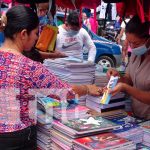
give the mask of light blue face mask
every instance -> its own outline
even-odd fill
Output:
[[[69,34],[74,35],[78,33],[80,31],[76,31],[71,29],[68,31]]]
[[[132,49],[132,53],[138,56],[140,56],[144,54],[148,51],[148,49],[145,44],[141,46],[136,48]]]

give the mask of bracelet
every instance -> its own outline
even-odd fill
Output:
[[[84,85],[82,86],[86,88],[86,95],[89,95],[89,89],[87,85]]]

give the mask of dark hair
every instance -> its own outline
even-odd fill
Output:
[[[137,16],[133,16],[135,17],[131,18],[131,20],[127,23],[125,31],[127,33],[132,33],[139,37],[140,38],[148,38],[150,37],[149,32],[150,26],[150,22],[147,21],[147,22],[142,23],[139,17]]]
[[[28,34],[33,30],[38,27],[39,23],[39,20],[37,15],[31,8],[21,5],[17,5],[19,6],[15,6],[8,10],[7,14],[6,12],[7,21],[6,28],[5,26],[4,33],[6,38],[10,38],[13,39],[14,34],[15,34],[23,30],[24,29],[26,29]]]
[[[67,18],[67,23],[72,26],[78,26],[79,27],[80,26],[79,17],[79,13],[74,11],[70,13]]]

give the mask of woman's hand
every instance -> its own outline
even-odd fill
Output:
[[[77,94],[78,94],[79,97],[82,96],[86,95],[99,96],[103,94],[103,89],[101,87],[97,87],[97,86],[93,84],[94,85],[72,85],[72,90]]]
[[[125,91],[126,84],[125,83],[121,83],[121,82],[117,84],[114,88],[115,89],[109,90],[110,95],[111,93],[113,97],[115,95],[117,94],[117,93]]]
[[[103,88],[99,87],[97,87],[97,86],[93,84],[94,85],[87,85],[85,86],[89,89],[88,90],[87,94],[94,96],[99,96],[103,94]]]
[[[119,72],[115,69],[114,68],[110,68],[107,72],[108,73],[106,73],[108,78],[110,78],[110,76],[116,76],[120,77],[120,76]]]

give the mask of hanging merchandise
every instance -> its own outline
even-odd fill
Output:
[[[81,7],[86,8],[93,8],[93,9],[98,6],[100,5],[100,0],[93,0],[89,1],[85,0],[66,0],[64,1],[60,0],[56,0],[56,4],[59,6],[63,7],[64,8],[76,9],[80,9]]]
[[[116,8],[116,4],[114,3],[106,3],[102,0],[101,3],[100,9],[100,13],[99,18],[101,19],[105,19],[106,18],[108,20],[115,20],[116,18],[117,12]]]
[[[101,19],[105,19],[106,10],[107,6],[107,3],[105,3],[102,1],[101,0],[100,13],[99,18]]]
[[[110,19],[115,20],[116,20],[117,12],[116,8],[116,4],[115,3],[111,3],[112,7],[111,12],[112,16],[111,14],[112,18]]]
[[[132,15],[138,15],[140,18],[142,22],[149,21],[150,21],[150,0],[104,0],[104,2],[109,3],[117,3],[117,11],[119,15],[120,16],[122,17]]]

